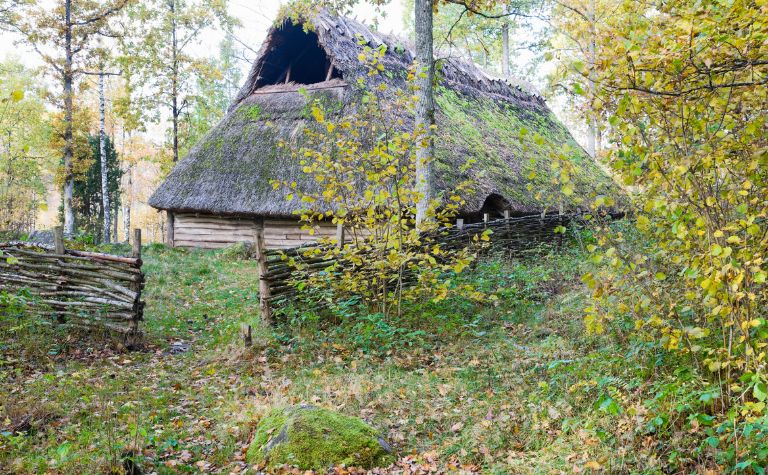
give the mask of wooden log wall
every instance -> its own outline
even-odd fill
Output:
[[[255,242],[257,230],[263,226],[265,246],[269,249],[282,249],[291,248],[314,242],[320,237],[334,236],[336,227],[331,224],[318,225],[314,227],[314,234],[309,234],[296,219],[246,218],[225,217],[221,216],[188,214],[181,213],[173,215],[173,245],[183,247],[195,247],[209,249],[217,249],[226,247],[239,242]]]
[[[246,220],[208,215],[182,214],[174,214],[173,225],[173,245],[183,247],[196,247],[208,249],[214,249],[223,248],[239,242],[254,242],[257,223],[252,220]]]
[[[32,298],[28,309],[31,313],[52,318],[60,323],[90,329],[104,329],[124,335],[130,344],[136,343],[142,334],[138,324],[143,320],[144,303],[140,298],[145,281],[141,268],[141,230],[135,230],[132,256],[128,257],[64,249],[62,230],[57,229],[55,246],[22,242],[0,243],[0,291],[11,292],[28,291]]]
[[[439,229],[433,233],[432,238],[447,248],[457,249],[472,244],[476,236],[480,235],[487,230],[491,231],[488,249],[503,249],[517,251],[528,249],[545,242],[552,242],[562,239],[562,234],[554,233],[557,227],[582,218],[576,215],[562,215],[511,217],[506,213],[503,219],[489,220],[487,214],[482,222],[465,225],[462,219],[457,220],[456,226]],[[261,308],[267,308],[267,316],[271,317],[272,309],[296,294],[298,290],[290,282],[295,276],[295,267],[292,261],[299,261],[309,270],[324,269],[336,262],[327,251],[311,243],[285,249],[271,249],[267,246],[260,248],[257,240],[257,253],[260,257],[260,287],[267,290],[261,292]],[[336,237],[340,236],[344,236],[343,230],[337,230]]]

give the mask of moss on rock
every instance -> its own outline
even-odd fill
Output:
[[[343,415],[329,410],[310,406],[299,406],[283,409],[274,409],[261,419],[258,425],[247,454],[248,463],[255,464],[265,462],[267,467],[275,467],[281,465],[292,465],[304,470],[323,471],[333,466],[342,465],[360,467],[367,469],[390,464],[393,460],[390,448],[376,430],[360,419]]]

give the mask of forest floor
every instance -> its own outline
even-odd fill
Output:
[[[132,452],[144,473],[257,473],[243,461],[251,433],[260,416],[272,408],[306,402],[363,418],[384,433],[397,451],[400,460],[387,470],[392,473],[482,472],[487,473],[562,473],[631,470],[625,459],[653,468],[660,447],[651,447],[643,454],[643,440],[622,440],[635,415],[620,410],[637,386],[615,341],[586,336],[581,319],[587,292],[578,278],[582,257],[576,248],[523,259],[488,258],[464,277],[488,297],[480,303],[459,297],[409,308],[401,318],[365,314],[330,326],[305,315],[274,329],[259,326],[256,263],[232,258],[221,252],[188,251],[149,245],[145,253],[146,293],[146,347],[130,353],[99,337],[63,333],[44,322],[2,322],[0,334],[0,473],[117,473]],[[238,333],[242,321],[256,327],[255,344],[246,349]]]

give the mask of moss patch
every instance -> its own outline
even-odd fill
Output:
[[[237,111],[237,113],[242,115],[244,119],[254,121],[258,121],[266,117],[262,110],[259,104],[250,104],[240,107]]]
[[[321,471],[333,466],[342,465],[366,468],[389,465],[394,459],[377,431],[360,419],[343,415],[332,411],[311,406],[299,406],[290,408],[272,410],[260,421],[247,453],[248,462],[254,464],[265,462],[269,468],[281,465],[296,466],[304,470],[317,470]]]

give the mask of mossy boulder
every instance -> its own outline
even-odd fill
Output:
[[[312,406],[304,405],[281,409],[274,409],[260,420],[247,454],[247,461],[252,464],[264,464],[271,468],[281,465],[295,466],[305,470],[324,471],[331,467],[341,465],[359,467],[367,469],[389,465],[393,460],[390,447],[375,429],[360,419],[343,415],[333,411]]]

